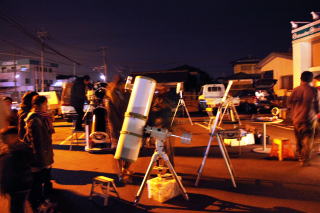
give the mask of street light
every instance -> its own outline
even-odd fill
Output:
[[[104,74],[100,74],[100,76],[99,76],[102,81],[105,81],[106,79],[105,75]]]
[[[313,11],[311,12],[312,18],[314,21],[319,19],[320,17],[320,12],[315,12]]]
[[[294,29],[298,28],[298,24],[306,24],[311,22],[301,21],[292,21],[290,22],[292,29]]]

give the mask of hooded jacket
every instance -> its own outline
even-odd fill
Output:
[[[38,113],[30,112],[25,120],[26,126],[26,133],[24,139],[25,142],[31,146],[33,154],[33,160],[31,164],[32,167],[41,168],[50,166],[54,162],[53,157],[52,136],[52,132],[48,124],[45,120],[45,118]]]

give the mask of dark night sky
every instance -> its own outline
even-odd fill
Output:
[[[276,0],[254,0],[227,0],[223,1],[207,0],[192,1],[188,0],[120,0],[116,1],[104,0],[89,0],[85,1],[59,0],[0,0],[0,10],[7,15],[15,19],[33,33],[40,29],[48,31],[50,36],[48,42],[52,46],[68,56],[78,61],[83,65],[77,68],[81,73],[90,72],[93,66],[102,65],[102,53],[96,50],[102,46],[107,46],[107,59],[109,67],[112,73],[122,70],[129,71],[137,71],[167,69],[186,64],[200,68],[215,77],[232,73],[231,61],[248,55],[263,57],[273,51],[288,51],[291,46],[291,33],[290,20],[311,21],[310,11],[320,11],[320,1],[316,0]],[[0,19],[0,51],[13,52],[13,47],[2,41],[4,39],[39,54],[39,45],[5,22]],[[67,64],[72,64],[60,57],[47,53],[48,57]],[[62,66],[66,73],[72,73],[72,66]],[[23,54],[30,56],[31,52],[19,51]],[[0,60],[7,59],[7,57],[0,55]]]

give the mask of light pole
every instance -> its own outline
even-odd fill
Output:
[[[104,70],[105,82],[107,83],[108,78],[107,74],[107,70],[106,55],[106,47],[101,47],[103,56]]]
[[[48,32],[44,31],[38,31],[37,34],[38,36],[41,41],[41,90],[43,93],[44,89],[44,39],[46,39],[48,35]]]

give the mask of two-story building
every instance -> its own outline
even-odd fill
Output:
[[[320,74],[320,18],[314,18],[316,19],[309,23],[297,28],[292,30],[292,39],[293,61],[293,86],[295,87],[300,84],[300,76],[303,71],[311,71],[316,75]]]
[[[41,90],[41,80],[42,78],[41,65],[40,61],[35,60],[31,59],[19,59],[15,61],[0,61],[0,91],[4,91],[8,93],[15,91],[22,93],[28,91],[37,91]],[[45,90],[48,90],[50,85],[55,81],[58,67],[58,64],[50,63],[46,62],[44,68],[44,73],[43,71],[44,78],[44,82]]]
[[[278,80],[273,89],[278,96],[286,96],[288,91],[293,89],[293,79],[292,56],[291,52],[272,52],[258,63],[257,66],[259,69],[261,73],[272,73],[272,78]]]
[[[239,73],[254,74],[260,73],[259,68],[258,70],[257,64],[259,63],[260,59],[252,56],[250,56],[246,57],[240,58],[231,62],[233,69],[233,73],[235,74]]]

